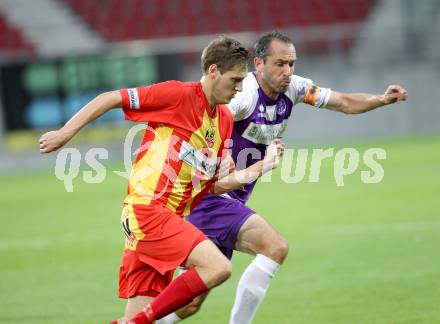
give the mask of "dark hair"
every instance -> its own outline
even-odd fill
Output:
[[[262,59],[265,61],[267,56],[271,53],[268,53],[271,42],[275,39],[288,44],[293,44],[293,41],[287,36],[277,31],[272,31],[262,35],[257,41],[254,46],[254,56]]]
[[[243,65],[243,67],[246,67],[249,59],[249,53],[247,49],[243,47],[241,43],[236,40],[227,37],[223,35],[210,42],[208,46],[203,50],[201,58],[201,62],[202,72],[206,73],[210,65],[216,64],[222,74],[232,69],[237,65]]]

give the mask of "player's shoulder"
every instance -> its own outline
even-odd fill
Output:
[[[166,93],[175,95],[180,94],[183,92],[184,86],[183,82],[174,80],[167,80],[169,81],[164,81],[156,83],[146,87],[146,90],[150,89],[150,88],[160,92],[161,93]]]
[[[230,135],[232,131],[234,120],[234,119],[233,115],[228,107],[224,104],[221,104],[217,106],[217,111],[218,123],[220,135],[223,141],[224,140],[231,136]]]
[[[313,81],[307,78],[297,75],[292,75],[289,86],[285,93],[286,96],[294,102],[295,102],[298,97],[304,96],[305,93],[307,89],[313,82]]]
[[[197,100],[196,98],[202,97],[202,88],[200,82],[186,82],[173,80],[163,82],[164,87],[170,91],[174,97],[186,98],[190,98],[190,100]]]
[[[200,81],[196,82],[193,81],[189,82],[175,81],[179,83],[181,87],[190,90],[195,90],[201,87],[201,83]]]
[[[155,85],[164,87],[175,88],[182,88],[184,84],[185,83],[180,81],[174,80],[166,80],[168,81],[164,81],[156,83]]]
[[[290,85],[297,88],[305,86],[309,86],[309,85],[314,82],[311,79],[303,77],[303,76],[296,75],[292,75]]]
[[[182,89],[182,93],[183,93],[187,96],[191,97],[194,99],[198,98],[200,100],[205,97],[205,96],[201,82],[199,81],[195,82],[194,81],[190,82],[180,82],[181,87]]]
[[[254,109],[259,97],[259,85],[256,78],[255,74],[253,72],[249,72],[243,81],[242,91],[238,92],[228,105],[229,108],[233,115],[236,121],[242,120],[246,118],[251,115]]]
[[[225,122],[233,122],[233,116],[230,110],[227,105],[223,104],[219,104],[217,107],[219,118],[225,120]]]
[[[258,83],[254,72],[248,72],[248,73],[244,79],[243,82],[243,91],[241,92],[248,93],[257,93],[258,87],[259,89],[259,85]]]
[[[238,92],[232,100],[229,106],[239,105],[240,106],[246,106],[251,105],[252,102],[255,101],[259,94],[258,90],[259,86],[255,75],[253,72],[249,72],[243,80],[242,91]]]

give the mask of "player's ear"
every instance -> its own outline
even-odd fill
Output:
[[[262,58],[258,57],[254,57],[254,64],[255,68],[257,71],[261,69],[264,63],[264,60]]]
[[[218,66],[215,64],[211,64],[208,68],[208,74],[207,72],[208,77],[212,78],[210,79],[215,79],[217,77],[217,73],[219,72]]]

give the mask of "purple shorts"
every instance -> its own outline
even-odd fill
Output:
[[[227,258],[231,259],[239,231],[244,222],[255,212],[236,199],[229,198],[222,196],[215,196],[208,194],[202,200],[194,209],[190,215],[185,218],[199,229],[212,241],[218,246],[221,251]]]

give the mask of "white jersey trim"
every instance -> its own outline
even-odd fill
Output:
[[[258,94],[259,85],[254,74],[250,71],[243,81],[243,90],[237,94],[231,101],[228,106],[234,117],[234,121],[239,121],[248,118],[254,111],[259,98],[259,92]],[[314,84],[312,80],[295,75],[293,75],[287,90],[284,94],[292,101],[293,105],[304,102],[307,89]],[[329,100],[331,93],[331,89],[327,88],[319,88],[319,93],[315,101],[314,106],[320,108],[325,107]]]
[[[138,92],[136,88],[129,88],[128,90],[128,94],[130,106],[131,109],[138,109],[140,108],[140,104]]]

